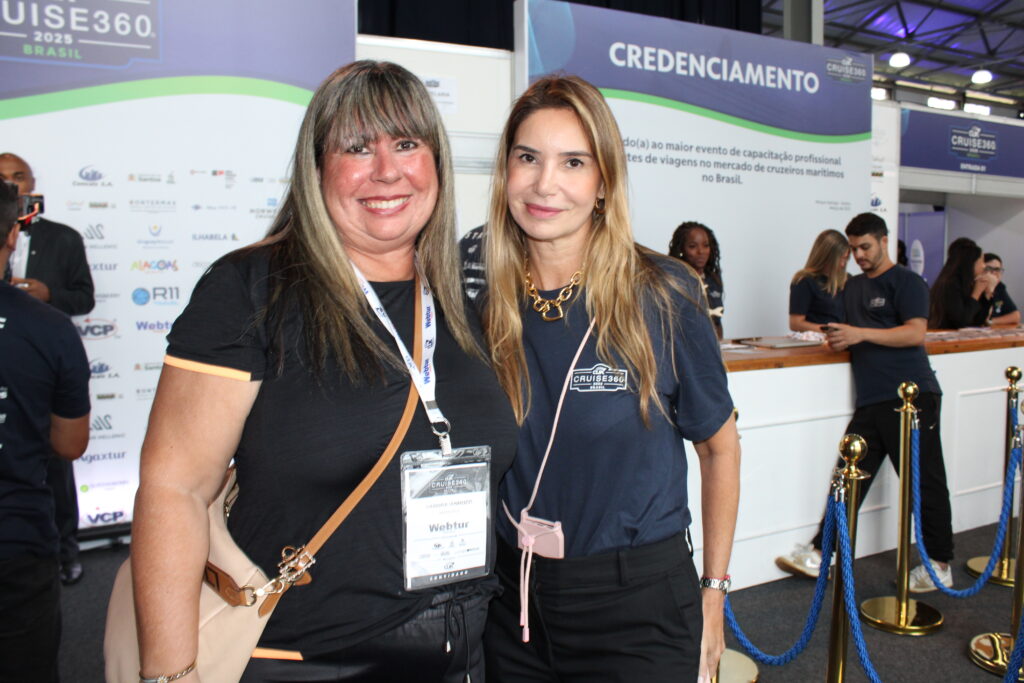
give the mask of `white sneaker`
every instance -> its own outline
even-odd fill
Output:
[[[928,573],[924,565],[920,564],[912,569],[909,576],[908,591],[915,593],[919,593],[930,592],[938,590]],[[932,559],[931,564],[943,586],[949,588],[953,588],[953,580],[951,568],[949,565],[944,569],[936,562]]]
[[[787,555],[777,557],[774,562],[781,569],[787,572],[816,579],[819,575],[821,562],[821,552],[809,544],[796,544],[791,552]]]

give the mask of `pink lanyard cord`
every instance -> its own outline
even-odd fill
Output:
[[[510,522],[517,529],[519,543],[522,548],[519,573],[520,613],[520,624],[523,628],[523,643],[529,642],[529,581],[534,551],[534,536],[524,529],[522,525],[513,518],[506,503],[502,501],[504,511]],[[596,321],[592,320],[579,346],[567,372],[556,409],[549,439],[528,504],[521,512],[521,520],[528,514],[534,504],[545,469],[554,441],[562,407],[576,366],[595,325]]]

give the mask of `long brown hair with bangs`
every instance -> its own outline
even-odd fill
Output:
[[[486,337],[498,379],[511,401],[517,420],[522,423],[529,409],[530,389],[523,346],[521,308],[525,299],[526,237],[508,209],[507,184],[510,152],[520,125],[532,114],[542,109],[565,109],[575,113],[598,165],[605,188],[604,212],[593,214],[589,242],[582,261],[587,312],[595,324],[598,357],[613,367],[618,358],[634,375],[643,418],[648,424],[651,401],[661,410],[655,383],[657,369],[642,302],[652,297],[661,314],[662,330],[671,330],[670,284],[650,256],[651,252],[634,243],[628,211],[626,158],[618,126],[604,98],[594,86],[575,76],[564,76],[539,79],[515,102],[501,137],[495,165],[488,222],[484,234],[484,256],[488,289],[483,314]]]
[[[339,68],[319,86],[309,105],[300,128],[293,159],[293,172],[290,187],[265,242],[273,244],[274,255],[266,318],[279,351],[277,365],[283,367],[284,323],[290,307],[297,303],[302,316],[304,343],[316,375],[322,374],[328,358],[334,355],[344,375],[356,383],[380,375],[385,365],[405,369],[390,345],[383,345],[371,325],[371,313],[321,193],[321,173],[327,155],[388,136],[421,140],[433,153],[438,181],[438,198],[432,214],[417,238],[417,251],[421,265],[454,338],[467,353],[481,354],[469,328],[464,306],[455,233],[454,177],[448,140],[441,118],[423,83],[407,69],[393,63],[361,60]]]

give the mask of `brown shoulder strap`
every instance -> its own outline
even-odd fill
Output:
[[[296,583],[308,583],[308,568],[316,554],[368,492],[387,468],[405,437],[418,403],[418,393],[414,383],[410,381],[410,388],[404,410],[397,427],[390,441],[375,465],[304,547],[306,559],[296,568],[302,570],[302,579]],[[416,295],[415,300],[414,347],[413,356],[418,367],[422,365],[422,331],[421,318],[423,314],[420,297]],[[269,594],[258,610],[261,616],[269,613],[286,590],[290,587],[291,583],[285,583],[281,592]],[[418,273],[414,284],[418,293],[419,283]]]

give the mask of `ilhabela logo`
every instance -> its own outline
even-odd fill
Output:
[[[109,338],[115,336],[117,329],[116,320],[112,320],[95,318],[87,318],[75,325],[80,335],[83,340],[97,340]]]

